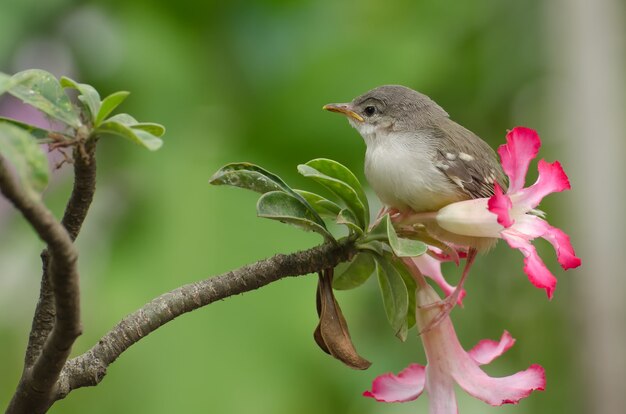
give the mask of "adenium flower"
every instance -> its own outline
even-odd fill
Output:
[[[458,234],[468,236],[502,238],[513,248],[519,249],[524,256],[524,270],[530,280],[536,287],[545,289],[550,299],[556,286],[556,279],[545,265],[530,242],[534,239],[540,237],[551,243],[556,250],[558,262],[565,269],[575,268],[581,264],[581,260],[576,256],[568,235],[558,228],[553,227],[540,217],[542,213],[534,209],[547,194],[570,189],[569,181],[558,160],[550,164],[543,160],[538,163],[539,178],[531,187],[524,188],[526,175],[530,161],[535,158],[541,145],[540,138],[534,130],[517,126],[506,135],[507,143],[498,148],[503,169],[509,178],[509,186],[506,194],[495,182],[495,195],[490,198],[482,198],[453,203],[441,209],[437,214],[436,219],[439,225],[446,230]]]
[[[458,413],[454,387],[455,382],[469,394],[491,405],[514,404],[535,390],[545,390],[545,371],[540,365],[532,365],[527,369],[507,377],[495,378],[488,376],[480,367],[501,355],[513,345],[515,341],[506,330],[499,341],[483,340],[467,353],[460,344],[448,315],[442,321],[431,329],[423,332],[421,336],[428,362],[427,366],[413,363],[397,375],[389,373],[379,376],[373,381],[371,390],[365,391],[363,395],[384,402],[406,402],[418,398],[425,389],[428,394],[430,402],[429,414],[454,414]],[[420,330],[430,325],[430,321],[439,314],[439,310],[428,306],[439,301],[439,297],[420,275],[417,279],[421,286],[416,292],[417,305],[417,323]]]

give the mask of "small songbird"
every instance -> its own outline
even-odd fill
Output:
[[[493,149],[475,134],[450,119],[448,113],[427,96],[404,86],[394,85],[384,85],[371,90],[347,103],[325,105],[324,109],[346,115],[350,124],[361,134],[367,146],[365,157],[365,174],[369,183],[382,202],[389,208],[405,214],[414,213],[434,212],[451,203],[476,198],[489,197],[494,194],[494,182],[506,189],[506,179]],[[459,237],[439,228],[434,221],[424,223],[428,231],[441,240],[468,247],[468,257],[463,275],[455,292],[445,301],[449,311],[458,298],[461,287],[478,250],[486,250],[495,244],[496,239],[472,237]]]

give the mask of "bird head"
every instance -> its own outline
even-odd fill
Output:
[[[345,115],[352,126],[357,129],[367,142],[385,137],[391,132],[411,132],[427,126],[429,122],[434,122],[437,118],[449,116],[444,110],[427,96],[404,86],[396,85],[387,85],[378,87],[358,96],[348,103],[335,103],[324,105],[323,109]]]

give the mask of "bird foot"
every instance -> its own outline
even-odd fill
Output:
[[[440,310],[428,323],[419,333],[420,335],[428,332],[437,327],[445,318],[449,316],[451,312],[454,308],[458,301],[459,296],[461,289],[456,289],[453,293],[444,299],[439,301],[424,305],[419,306],[419,309],[425,311],[432,310],[437,308]]]
[[[426,333],[440,324],[450,313],[458,301],[459,297],[463,291],[463,286],[477,254],[477,250],[474,248],[470,248],[467,254],[466,263],[460,281],[452,293],[444,299],[436,302],[419,306],[419,309],[427,311],[436,308],[441,308],[440,312],[430,320],[426,326],[420,331],[420,334]]]

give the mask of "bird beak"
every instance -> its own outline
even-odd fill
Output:
[[[350,109],[350,104],[342,103],[340,104],[328,104],[323,106],[323,109],[332,112],[340,113],[352,118],[363,123],[364,119],[358,114]]]

